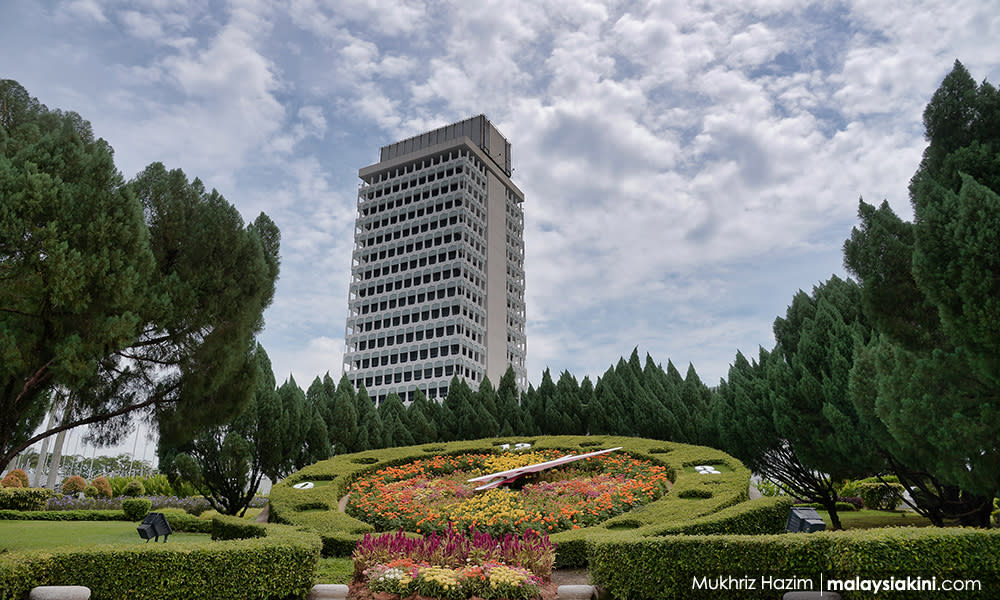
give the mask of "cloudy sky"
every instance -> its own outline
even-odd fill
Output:
[[[514,180],[525,193],[528,375],[536,385],[544,368],[595,377],[635,346],[665,364],[669,357],[682,369],[692,362],[709,385],[724,377],[735,353],[773,345],[771,326],[796,293],[843,271],[840,248],[855,222],[858,198],[888,202],[910,219],[906,186],[924,148],[921,111],[957,57],[978,80],[1000,81],[1000,0],[805,2],[794,0],[714,0],[710,2],[325,0],[203,2],[199,0],[4,0],[0,27],[0,77],[15,79],[46,105],[80,112],[115,149],[117,165],[128,178],[154,160],[200,178],[235,204],[248,221],[264,210],[282,229],[282,276],[261,337],[281,381],[291,373],[303,387],[326,371],[340,378],[359,168],[376,162],[380,145],[484,112],[513,144]]]

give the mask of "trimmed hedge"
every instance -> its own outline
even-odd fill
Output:
[[[590,554],[590,574],[596,584],[604,588],[616,599],[748,598],[780,598],[786,590],[738,589],[692,589],[696,578],[747,577],[758,580],[763,574],[779,579],[797,577],[812,579],[814,591],[819,591],[820,574],[828,584],[829,579],[886,579],[893,576],[947,579],[979,579],[983,584],[980,592],[919,592],[919,598],[997,598],[1000,568],[1000,531],[972,529],[904,528],[880,529],[754,536],[667,536],[633,541],[623,537],[596,542]],[[876,595],[872,592],[850,592],[851,599],[912,597],[913,592],[883,592]]]
[[[210,520],[202,519],[188,513],[182,509],[178,508],[165,508],[154,511],[162,513],[173,531],[180,532],[212,533],[212,524]]]
[[[265,525],[249,521],[235,516],[220,515],[212,518],[209,522],[213,540],[222,540],[247,539],[265,537],[266,532]]]
[[[142,520],[150,511],[153,503],[149,500],[144,498],[130,498],[122,501],[122,508],[127,520],[136,521]]]
[[[856,493],[862,500],[867,508],[874,510],[894,510],[902,501],[904,488],[901,484],[893,482],[881,483],[883,482],[866,482],[857,483],[855,486]]]
[[[25,511],[30,510],[44,510],[48,499],[54,495],[52,491],[45,488],[0,488],[0,509]]]
[[[91,589],[95,600],[125,598],[136,600],[188,600],[192,598],[210,598],[220,600],[264,600],[306,597],[313,584],[321,543],[317,535],[279,525],[266,525],[266,537],[197,544],[188,543],[109,545],[75,549],[0,553],[0,600],[22,600],[33,587],[44,585],[84,585]]]
[[[36,510],[30,511],[0,510],[0,520],[32,520],[55,521],[125,521],[134,520],[127,518],[123,510],[80,510],[58,511]]]
[[[668,467],[668,477],[674,482],[671,491],[659,499],[596,526],[557,533],[549,537],[559,545],[556,566],[583,566],[587,564],[588,546],[592,541],[614,536],[624,528],[633,536],[652,536],[671,526],[679,527],[746,502],[750,472],[736,459],[716,449],[648,439],[607,436],[547,436],[539,437],[486,439],[387,449],[340,455],[304,468],[274,486],[271,491],[269,514],[273,521],[301,526],[317,532],[323,539],[323,556],[349,556],[363,533],[375,531],[373,526],[338,511],[338,503],[355,479],[382,468],[404,464],[434,454],[448,455],[502,452],[498,446],[505,443],[530,442],[533,449],[556,449],[579,453],[620,446],[627,454]],[[764,523],[757,529],[758,518],[745,516],[742,510],[726,514],[738,524],[730,526],[712,525],[723,530],[730,528],[747,533],[771,532],[773,528],[767,518],[760,518]],[[691,467],[702,464],[718,465],[722,474],[701,476]],[[303,481],[317,482],[316,487],[306,490],[293,489],[293,485]],[[756,504],[750,514],[759,515]]]

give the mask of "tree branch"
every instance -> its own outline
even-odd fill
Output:
[[[99,422],[159,403],[163,401],[159,396],[154,396],[153,398],[137,404],[127,406],[111,412],[100,413],[86,418],[64,424],[58,426],[43,432],[10,449],[4,456],[0,457],[0,464],[5,464],[20,452],[36,442],[63,431],[68,430],[83,425],[87,425]]]

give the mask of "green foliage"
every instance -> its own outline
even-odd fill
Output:
[[[321,544],[317,536],[278,525],[267,525],[265,537],[216,542],[209,544],[135,544],[49,551],[11,552],[0,554],[0,600],[11,600],[26,597],[31,588],[42,585],[83,585],[90,588],[94,598],[128,598],[138,600],[186,600],[190,598],[211,598],[221,600],[268,600],[276,598],[304,598],[312,587]]]
[[[15,82],[3,79],[0,83],[0,198],[0,261],[5,266],[0,293],[0,451],[0,469],[35,439],[29,439],[53,400],[53,389],[73,390],[66,401],[70,423],[93,422],[100,443],[113,443],[129,433],[129,418],[140,409],[154,414],[161,436],[173,441],[191,436],[199,427],[231,419],[246,397],[233,391],[246,383],[239,377],[252,337],[262,327],[262,311],[272,300],[278,269],[278,230],[265,214],[246,227],[238,211],[217,192],[207,192],[202,183],[154,162],[127,185],[114,165],[111,146],[92,134],[91,125],[75,113],[47,109]]]
[[[247,521],[238,517],[220,515],[215,517],[211,521],[211,532],[213,540],[229,540],[258,538],[266,536],[266,528],[264,525]]]
[[[96,487],[91,485],[87,485],[83,491],[85,497],[90,498],[94,498],[98,496],[98,491]]]
[[[24,511],[37,511],[44,510],[48,499],[53,496],[53,492],[45,488],[0,488],[0,509]]]
[[[821,572],[826,580],[833,578],[883,579],[893,575],[900,577],[917,574],[925,578],[983,578],[983,593],[962,593],[965,598],[990,598],[1000,564],[1000,532],[963,529],[891,528],[840,532],[821,532],[807,535],[719,536],[671,536],[641,540],[618,539],[595,543],[591,556],[590,573],[595,583],[604,588],[615,598],[669,599],[718,598],[720,590],[692,590],[693,578],[727,575],[754,577],[769,575],[775,578],[810,577],[818,587]],[[724,597],[754,599],[765,597],[758,585],[754,590],[725,590]],[[955,597],[953,591],[921,592],[921,597],[945,599]],[[850,598],[881,598],[873,593],[856,592]]]
[[[872,429],[891,465],[922,511],[939,525],[945,517],[961,515],[964,524],[987,526],[991,500],[1000,486],[995,475],[1000,468],[1000,454],[989,450],[1000,435],[1000,420],[996,420],[1000,359],[1000,259],[997,252],[1000,216],[1000,142],[996,134],[1000,118],[998,91],[986,81],[979,86],[957,60],[923,113],[928,146],[909,187],[915,218],[913,224],[901,221],[884,202],[878,210],[862,202],[858,211],[862,222],[845,244],[845,266],[862,281],[864,310],[882,336],[859,351],[851,377],[851,396],[863,421]]]
[[[148,513],[152,506],[152,502],[144,498],[129,498],[122,501],[122,509],[127,520],[134,521],[142,520]]]
[[[865,507],[874,510],[895,510],[902,501],[904,489],[902,485],[898,483],[889,482],[885,483],[877,482],[862,482],[855,485],[855,489],[856,495],[860,497],[864,503]]]
[[[127,482],[120,494],[121,496],[130,497],[136,497],[145,495],[146,493],[145,487],[142,481],[138,479],[134,479]]]
[[[212,533],[212,524],[210,520],[189,514],[185,510],[177,508],[162,508],[156,510],[165,516],[172,530],[176,532],[181,532]]]

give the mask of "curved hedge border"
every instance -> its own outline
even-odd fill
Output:
[[[475,440],[386,449],[341,455],[307,466],[271,488],[269,513],[272,520],[304,527],[317,532],[323,540],[323,556],[349,556],[363,533],[375,531],[372,526],[339,511],[338,502],[357,478],[381,468],[403,464],[437,454],[450,455],[480,452],[501,452],[499,445],[529,442],[534,449],[558,449],[579,453],[620,446],[626,454],[667,466],[674,487],[664,497],[596,526],[554,534],[551,539],[559,544],[557,566],[586,565],[588,545],[597,539],[612,538],[625,529],[631,537],[657,535],[670,528],[681,529],[728,508],[745,504],[749,506],[727,513],[722,521],[737,523],[731,526],[715,525],[721,530],[735,529],[747,534],[772,532],[773,515],[760,511],[754,503],[746,503],[750,472],[735,458],[712,448],[646,439],[608,436],[548,436]],[[693,470],[694,465],[717,465],[723,473],[716,475],[700,475]],[[310,480],[318,485],[310,490],[293,489],[293,484]]]
[[[11,552],[0,554],[0,600],[22,600],[33,587],[43,585],[83,585],[91,588],[94,599],[127,598],[138,600],[188,600],[192,598],[209,598],[223,600],[304,598],[312,587],[321,546],[318,536],[281,525],[253,525],[232,517],[216,517],[220,522],[220,529],[231,535],[236,532],[264,537],[198,544],[173,543],[163,544],[108,545],[40,551]]]
[[[886,598],[997,598],[1000,587],[1000,531],[992,530],[949,528],[885,528],[866,530],[830,531],[809,534],[692,536],[677,535],[637,540],[601,540],[592,547],[590,570],[593,580],[617,599],[677,600],[691,598],[781,598],[782,591],[748,590],[692,590],[694,577],[759,577],[766,574],[776,578],[800,577],[813,579],[815,591],[819,591],[819,577],[845,579],[859,578],[882,580],[892,576],[949,579],[980,579],[982,586],[981,592],[963,591],[880,592],[850,592],[851,599]]]

